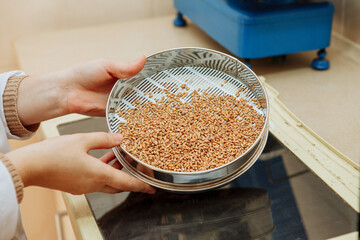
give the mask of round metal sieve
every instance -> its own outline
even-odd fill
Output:
[[[220,167],[204,171],[192,172],[176,172],[160,169],[144,163],[126,151],[126,145],[113,148],[114,153],[121,164],[133,175],[154,186],[171,191],[182,192],[190,192],[206,190],[223,185],[244,173],[257,159],[263,150],[268,134],[268,124],[269,112],[267,95],[261,82],[252,70],[235,58],[217,51],[201,48],[178,48],[160,52],[147,57],[147,61],[142,71],[132,78],[118,80],[110,93],[107,105],[106,117],[110,132],[117,133],[120,122],[125,122],[125,119],[118,115],[119,110],[123,112],[128,109],[136,107],[131,103],[137,101],[140,105],[150,101],[155,103],[156,99],[166,98],[166,94],[158,89],[167,89],[172,93],[176,94],[185,90],[180,86],[184,84],[191,88],[187,92],[207,89],[207,93],[219,95],[231,95],[239,99],[244,97],[264,119],[264,126],[258,138],[250,148],[238,158]],[[191,96],[189,96],[182,101],[191,102]],[[235,95],[241,89],[240,95]],[[153,97],[148,97],[150,92]],[[259,107],[254,101],[259,103]]]

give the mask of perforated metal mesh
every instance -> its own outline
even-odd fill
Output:
[[[201,93],[205,92],[218,95],[231,95],[239,99],[244,98],[260,114],[265,118],[267,113],[267,103],[264,90],[255,74],[241,63],[237,60],[219,52],[196,48],[186,49],[188,48],[165,51],[148,57],[147,62],[143,70],[137,75],[129,79],[119,80],[111,92],[107,108],[107,114],[110,131],[114,133],[118,132],[119,123],[126,120],[118,115],[119,110],[122,112],[128,109],[135,107],[134,102],[141,104],[151,101],[155,103],[155,100],[164,97],[166,102],[166,93],[158,90],[168,89],[172,93],[176,94],[185,91],[189,93],[195,90]],[[191,103],[191,94],[181,100]],[[184,84],[189,87],[189,90],[184,89],[180,86]],[[253,102],[259,102],[260,107]],[[236,96],[240,88],[240,95]]]
[[[175,95],[182,92],[192,93],[195,89],[201,94],[205,92],[217,95],[231,95],[239,99],[244,98],[264,119],[264,126],[256,141],[243,155],[233,161],[218,168],[204,171],[179,173],[156,168],[140,161],[126,151],[126,146],[121,145],[113,148],[114,153],[121,164],[133,175],[154,186],[172,191],[185,192],[194,192],[212,188],[223,185],[245,172],[257,159],[264,147],[267,138],[269,113],[267,96],[265,90],[257,76],[241,62],[230,56],[210,49],[194,48],[180,48],[167,50],[148,56],[146,64],[141,72],[132,78],[118,80],[111,92],[109,97],[106,111],[108,126],[111,132],[116,133],[120,123],[126,121],[118,113],[147,102],[154,102],[158,99],[167,99],[166,89]],[[179,100],[190,103],[192,95],[188,94]],[[188,88],[184,89],[184,83]]]
[[[260,114],[264,116],[266,113],[264,109],[257,106],[253,101],[258,101],[254,93],[243,83],[237,79],[221,71],[204,67],[192,67],[188,66],[169,69],[166,69],[146,78],[138,84],[133,86],[129,85],[125,85],[123,86],[126,90],[118,103],[115,107],[110,120],[112,128],[112,132],[117,132],[118,126],[120,122],[126,122],[123,118],[116,113],[120,110],[122,111],[135,107],[134,102],[138,101],[140,105],[150,101],[155,103],[155,100],[164,97],[166,102],[166,95],[164,91],[158,91],[160,90],[167,89],[172,93],[176,94],[182,92],[187,92],[189,93],[195,90],[201,94],[205,91],[210,94],[223,95],[231,95],[239,99],[243,98]],[[182,101],[191,103],[191,96],[189,95],[182,99]],[[180,86],[184,84],[189,87],[189,90],[184,89]],[[240,88],[243,90],[236,96]]]

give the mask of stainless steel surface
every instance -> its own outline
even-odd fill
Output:
[[[180,48],[168,50],[154,54],[148,57],[144,69],[137,75],[128,79],[119,80],[112,89],[108,100],[106,116],[110,131],[114,133],[118,132],[119,123],[126,121],[116,112],[134,108],[132,103],[138,100],[141,104],[165,97],[166,101],[166,94],[155,90],[167,88],[174,94],[184,91],[180,86],[184,84],[190,87],[190,91],[201,89],[217,95],[231,95],[237,98],[245,98],[264,119],[264,126],[259,136],[252,146],[243,154],[229,163],[214,169],[195,172],[175,172],[163,170],[144,163],[126,151],[126,146],[120,146],[112,149],[122,165],[131,173],[149,184],[163,189],[181,192],[189,192],[205,190],[223,185],[242,174],[257,160],[263,149],[267,138],[268,130],[269,107],[266,92],[258,77],[245,65],[237,59],[223,53],[207,49],[197,48]],[[254,104],[253,100],[259,101],[260,107]],[[147,97],[149,92],[153,93],[153,98]],[[239,89],[243,89],[238,97],[236,95]],[[190,96],[183,100],[190,103]]]

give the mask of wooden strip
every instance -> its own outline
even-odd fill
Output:
[[[93,240],[103,239],[89,205],[84,195],[72,195],[67,193],[61,192],[62,196],[73,228],[76,239]],[[71,115],[64,116],[46,121],[41,124],[40,131],[42,139],[46,139],[54,137],[59,136],[59,133],[57,128],[59,125],[86,119],[90,117],[82,115],[76,114],[69,114]]]
[[[306,154],[301,160],[306,161],[305,156],[308,160],[311,155],[312,160],[317,162],[324,168],[333,176],[343,181],[346,188],[350,187],[354,191],[358,185],[358,176],[356,175],[356,171],[350,171],[351,166],[349,167],[344,167],[341,163],[345,163],[342,161],[329,161],[329,159],[337,159],[337,155],[330,151],[327,151],[324,147],[314,140],[306,129],[300,129],[304,126],[294,119],[290,118],[286,115],[276,106],[271,109],[278,112],[276,113],[277,119],[277,123],[285,120],[283,128],[286,129],[287,133],[292,135],[289,136],[293,142],[302,145],[296,148],[302,148],[306,150]],[[306,141],[299,142],[299,140],[304,140]],[[296,147],[293,144],[292,147]]]
[[[57,128],[59,125],[73,122],[86,119],[91,117],[78,114],[70,114],[64,116],[45,121],[41,123],[40,130],[41,138],[42,140],[58,136],[60,135],[59,132]]]
[[[69,217],[75,233],[76,239],[93,240],[103,239],[103,238],[97,225],[94,217],[91,211],[87,201],[84,195],[73,195],[66,193],[62,193],[63,198],[66,206]]]
[[[328,240],[358,240],[359,238],[359,232],[357,231],[350,233],[342,235],[342,236],[335,237]]]
[[[356,211],[359,212],[360,178],[359,166],[337,150],[317,135],[308,127],[303,123],[288,109],[284,106],[278,98],[279,93],[266,83],[264,83],[266,89],[269,96],[270,108],[270,121],[269,125],[271,133],[277,138],[305,164],[315,173]]]

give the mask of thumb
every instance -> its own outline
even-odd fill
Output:
[[[137,59],[130,62],[121,62],[111,61],[107,62],[107,70],[111,76],[115,77],[116,78],[128,78],[134,76],[142,70],[146,62],[146,56],[142,56]]]
[[[123,137],[121,134],[116,134],[101,132],[96,132],[92,133],[80,134],[81,140],[79,141],[83,141],[85,149],[87,150],[96,149],[107,149],[120,145],[122,141]]]

